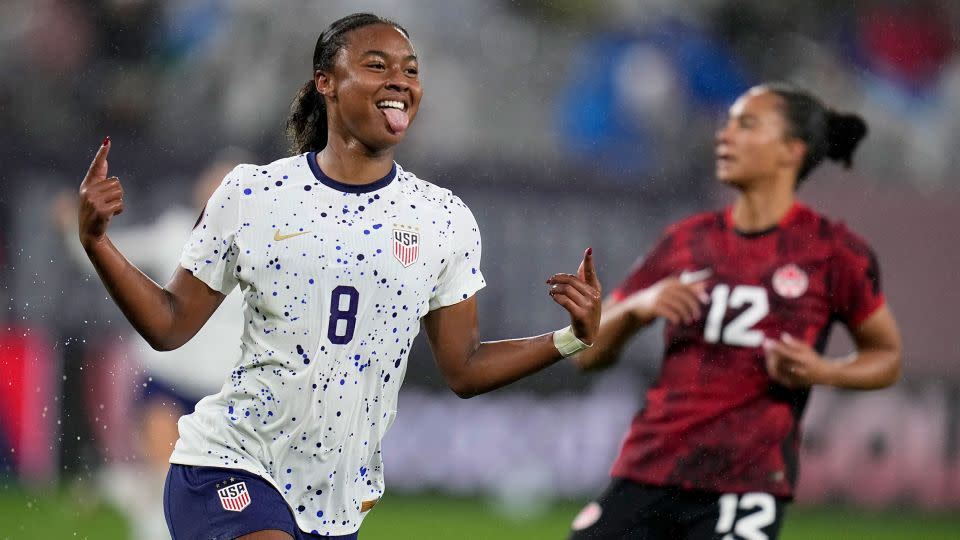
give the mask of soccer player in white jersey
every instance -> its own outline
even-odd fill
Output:
[[[485,285],[480,270],[480,237],[474,216],[458,197],[405,171],[393,161],[394,151],[417,112],[422,94],[415,51],[404,28],[371,14],[356,14],[338,20],[318,37],[312,75],[293,102],[288,127],[296,155],[262,166],[239,166],[228,174],[209,201],[182,254],[179,267],[165,288],[151,281],[126,260],[106,236],[109,219],[123,210],[123,190],[117,177],[108,177],[109,137],[100,148],[80,188],[80,240],[109,292],[136,329],[157,349],[173,349],[188,341],[235,286],[243,292],[245,325],[237,364],[219,393],[201,400],[194,413],[182,418],[165,490],[165,512],[172,537],[267,539],[330,537],[355,538],[363,518],[385,491],[379,443],[395,417],[397,397],[411,346],[422,319],[438,366],[450,389],[465,398],[506,385],[587,347],[599,330],[600,288],[588,248],[577,275],[557,274],[548,279],[550,297],[569,312],[572,324],[561,331],[520,339],[484,343],[479,340],[475,293]]]

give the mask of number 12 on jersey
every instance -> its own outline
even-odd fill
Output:
[[[730,286],[725,284],[716,284],[711,293],[711,307],[706,320],[704,338],[709,343],[721,342],[728,345],[747,347],[758,347],[763,343],[764,335],[762,331],[753,329],[754,325],[764,318],[769,312],[769,305],[766,288],[744,285],[735,286],[731,292]],[[738,309],[747,308],[724,327],[723,322],[728,308]]]
[[[327,336],[330,342],[337,345],[343,345],[349,343],[354,335],[356,324],[356,318],[359,307],[359,292],[354,287],[341,285],[333,289],[330,301],[330,315]]]

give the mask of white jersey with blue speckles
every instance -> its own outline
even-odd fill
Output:
[[[384,489],[380,442],[396,415],[397,395],[405,373],[408,354],[419,329],[419,319],[431,310],[464,301],[485,285],[480,269],[481,243],[476,220],[461,200],[449,191],[422,180],[396,165],[387,177],[363,186],[345,185],[327,177],[318,167],[313,152],[279,160],[267,166],[240,165],[228,175],[210,199],[182,254],[180,265],[213,289],[228,294],[238,283],[243,294],[245,323],[237,365],[219,393],[203,399],[193,413],[179,419],[180,436],[170,461],[180,464],[244,469],[264,477],[282,493],[302,530],[335,536],[358,530],[368,502],[380,497]]]

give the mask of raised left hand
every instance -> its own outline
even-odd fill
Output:
[[[547,283],[551,285],[549,292],[554,301],[566,309],[570,315],[572,329],[577,338],[588,345],[592,345],[598,333],[601,315],[601,285],[597,277],[593,261],[592,248],[588,248],[585,252],[576,276],[571,274],[556,274],[548,279]]]
[[[779,384],[791,388],[798,388],[809,387],[815,384],[829,384],[829,377],[831,364],[823,359],[810,345],[784,332],[779,340],[765,339],[763,344],[766,360],[766,370],[770,377]]]

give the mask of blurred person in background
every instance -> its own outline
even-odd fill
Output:
[[[660,319],[666,320],[664,358],[659,379],[647,393],[645,406],[635,417],[610,474],[614,477],[603,494],[575,517],[570,538],[748,539],[777,538],[797,481],[800,419],[814,384],[850,389],[877,389],[893,385],[899,376],[901,343],[896,323],[881,290],[878,263],[870,247],[841,223],[834,222],[796,200],[795,191],[815,167],[828,158],[851,166],[854,150],[868,129],[859,115],[835,113],[810,94],[786,84],[765,84],[749,90],[731,106],[726,124],[716,134],[716,177],[738,192],[734,204],[724,210],[696,215],[669,227],[653,249],[605,301],[602,322],[595,346],[574,357],[578,367],[585,370],[612,365],[631,336]],[[827,359],[822,356],[834,320],[840,321],[852,333],[858,351],[845,359]]]
[[[199,400],[218,391],[236,361],[235,344],[243,329],[242,299],[238,290],[227,295],[223,302],[224,308],[217,310],[190,341],[174,351],[157,351],[138,336],[127,341],[132,358],[143,367],[133,403],[118,406],[132,406],[139,412],[137,420],[130,419],[134,429],[134,445],[142,460],[109,463],[100,481],[104,494],[130,518],[135,538],[147,540],[169,538],[163,516],[161,495],[171,453],[177,438],[177,421],[181,416],[191,413]],[[147,225],[111,230],[110,239],[132,263],[154,279],[169,276],[186,240],[206,203],[226,174],[239,164],[250,161],[248,152],[237,148],[228,148],[218,153],[197,179],[192,194],[192,206],[174,205],[166,208],[160,216]],[[91,264],[83,248],[75,239],[79,233],[75,194],[62,193],[54,201],[54,217],[66,240],[67,250],[77,263],[86,269]]]
[[[694,141],[688,136],[706,117],[699,112],[725,106],[747,88],[742,70],[728,50],[704,29],[669,19],[655,22],[640,32],[620,28],[594,32],[574,55],[574,68],[558,102],[557,117],[565,152],[588,163],[599,172],[643,181],[645,192],[685,194],[699,186],[681,185],[676,176],[695,177],[687,152],[676,152],[677,147],[689,150]]]
[[[362,519],[384,493],[380,441],[392,422],[409,351],[422,319],[440,372],[451,389],[466,398],[506,385],[590,346],[600,323],[600,290],[590,249],[585,251],[578,275],[556,274],[548,279],[550,297],[570,313],[571,325],[561,330],[529,338],[480,343],[475,293],[485,285],[480,269],[480,235],[473,215],[458,197],[403,170],[392,158],[420,106],[419,63],[406,31],[396,23],[370,14],[353,14],[334,22],[316,41],[311,79],[302,87],[291,108],[288,127],[295,155],[264,166],[242,165],[229,172],[213,194],[182,253],[179,268],[165,288],[157,285],[126,259],[106,234],[111,217],[123,211],[123,189],[118,178],[108,176],[109,137],[101,146],[80,188],[80,240],[103,282],[125,315],[151,346],[159,350],[177,349],[192,337],[238,284],[244,296],[241,355],[220,393],[202,399],[193,413],[182,418],[164,492],[164,512],[173,538],[356,538]]]

